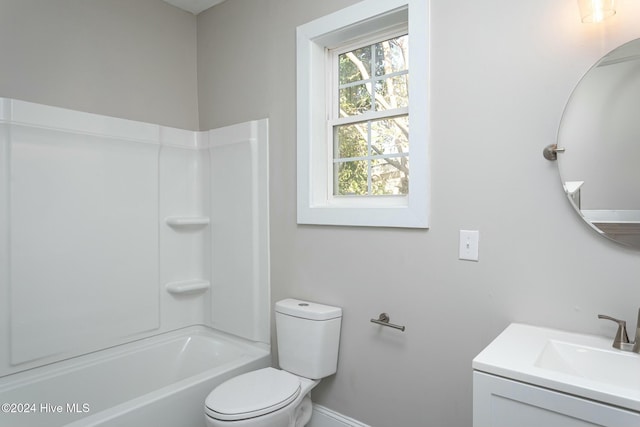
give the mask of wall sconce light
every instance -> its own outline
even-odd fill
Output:
[[[583,23],[598,23],[616,14],[615,4],[615,0],[578,0],[581,19]]]

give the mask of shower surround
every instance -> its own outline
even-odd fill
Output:
[[[90,353],[194,325],[202,325],[255,342],[269,345],[268,196],[268,120],[254,121],[200,133],[14,100],[0,99],[0,327],[0,389],[16,373]]]

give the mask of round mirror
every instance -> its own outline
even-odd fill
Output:
[[[569,99],[560,124],[557,146],[557,158],[561,179],[568,198],[582,218],[601,234],[620,243],[640,249],[640,38],[621,46],[606,55],[592,67],[579,83]]]

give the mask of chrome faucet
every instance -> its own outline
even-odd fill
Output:
[[[640,354],[640,310],[639,308],[634,342],[630,342],[628,336],[626,328],[626,321],[600,314],[598,316],[599,319],[604,319],[614,321],[619,325],[613,342],[612,347],[625,351],[631,351]]]

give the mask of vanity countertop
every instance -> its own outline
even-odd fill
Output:
[[[473,360],[472,365],[474,370],[512,379],[640,412],[640,354],[618,350],[611,347],[613,339],[597,336],[567,332],[553,329],[514,323],[509,326]]]

